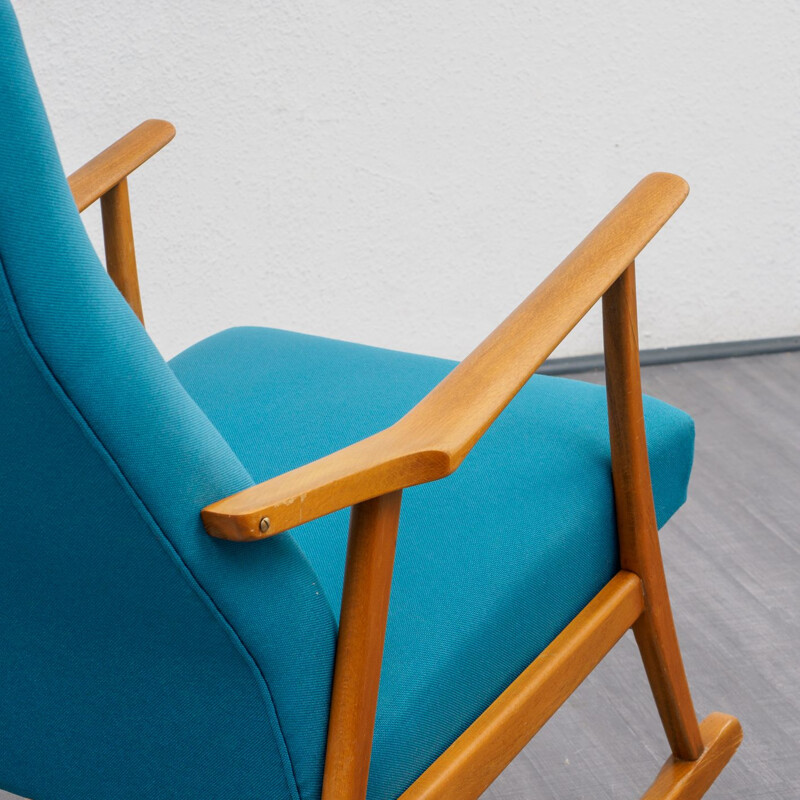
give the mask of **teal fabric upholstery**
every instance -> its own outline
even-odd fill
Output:
[[[573,380],[534,376],[451,478],[404,492],[368,794],[371,800],[397,797],[553,639],[618,569],[604,388]],[[349,444],[394,422],[449,372],[452,362],[268,329],[243,328],[226,331],[197,344],[169,362],[179,379],[224,437],[255,480],[264,480]],[[652,398],[645,398],[646,425],[659,524],[663,524],[684,501],[693,455],[693,423],[686,414]],[[337,615],[341,597],[348,517],[345,510],[296,529],[296,538],[319,576],[322,588]]]
[[[336,626],[313,569],[290,535],[244,548],[207,537],[198,512],[206,504],[252,484],[250,476],[222,437],[181,386],[106,275],[89,242],[72,199],[9,2],[0,2],[0,519],[0,788],[40,800],[159,797],[257,800],[319,797]]]

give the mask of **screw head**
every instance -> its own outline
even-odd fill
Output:
[[[262,533],[267,533],[270,527],[270,520],[267,516],[260,519],[259,528]]]

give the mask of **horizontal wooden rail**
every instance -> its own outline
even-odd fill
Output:
[[[453,472],[502,410],[561,341],[629,265],[686,198],[689,189],[682,177],[656,172],[643,179],[519,307],[498,328],[399,422],[375,435],[328,456],[219,501],[203,509],[202,515],[207,531],[213,536],[234,540],[260,539],[373,497],[446,476]]]
[[[643,593],[641,581],[632,573],[620,571],[542,653],[436,761],[409,788],[399,800],[468,800],[478,797],[511,761],[581,683],[643,612]]]

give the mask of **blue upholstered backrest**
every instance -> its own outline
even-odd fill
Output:
[[[10,4],[0,2],[0,499],[0,787],[34,798],[252,798],[315,797],[319,793],[335,632],[333,616],[310,566],[289,535],[249,546],[209,539],[198,516],[203,505],[251,484],[250,477],[219,434],[179,384],[99,263],[73,203]]]

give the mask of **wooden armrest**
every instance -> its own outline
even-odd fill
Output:
[[[175,135],[175,127],[170,123],[162,120],[152,119],[142,123],[73,173],[68,180],[77,208],[81,212],[95,201],[101,199],[107,272],[141,322],[144,323],[135,254],[127,180],[127,176],[167,144]]]
[[[645,177],[583,241],[507,319],[402,419],[379,433],[325,457],[209,505],[201,513],[207,532],[215,537],[240,541],[257,539],[276,534],[332,512],[396,490],[451,475],[492,422],[561,341],[631,263],[687,196],[689,187],[681,177],[665,173],[655,173]]]
[[[163,120],[152,119],[143,122],[77,170],[68,179],[72,193],[79,211],[82,211],[101,197],[166,145],[175,135],[175,129],[172,124]]]

